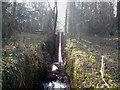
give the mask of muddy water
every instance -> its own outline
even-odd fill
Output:
[[[44,89],[45,90],[65,90],[63,89],[68,90],[70,90],[69,84],[68,80],[67,75],[64,69],[63,70],[64,67],[61,63],[57,62],[53,64],[52,67],[51,72],[52,70],[52,76],[57,78],[55,79],[54,80],[50,82],[44,83],[42,85]]]
[[[61,45],[62,47],[61,42],[61,31],[59,34],[59,45],[58,49],[59,47],[58,56],[58,62],[54,62],[52,65],[51,71],[52,73],[51,78],[54,78],[53,81],[45,83],[42,84],[44,90],[65,90],[63,89],[68,90],[70,90],[69,81],[68,80],[66,70],[65,72],[64,68],[61,51]]]

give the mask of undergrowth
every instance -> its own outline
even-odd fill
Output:
[[[49,67],[50,63],[50,54],[47,52],[42,50],[42,46],[44,46],[43,41],[38,40],[42,43],[35,42],[37,43],[28,42],[26,38],[23,43],[21,40],[20,43],[17,41],[12,41],[4,46],[2,53],[2,61],[0,62],[2,66],[2,87],[3,89],[12,88],[17,88],[15,89],[22,88],[35,88],[37,83],[41,84],[40,83],[44,82],[46,73]],[[45,40],[44,41],[45,43]]]
[[[70,80],[70,84],[71,88],[77,88],[75,89],[84,88],[105,88],[104,83],[102,80],[100,71],[101,65],[101,57],[104,56],[105,62],[105,76],[104,74],[105,79],[111,88],[115,88],[119,86],[118,75],[118,71],[117,73],[118,67],[118,63],[113,58],[109,58],[105,55],[101,54],[98,50],[97,53],[90,49],[92,48],[88,47],[87,46],[82,44],[81,41],[79,41],[75,39],[68,39],[66,43],[66,54],[67,52],[66,62],[65,62],[68,74]]]

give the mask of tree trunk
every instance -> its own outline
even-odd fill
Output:
[[[54,30],[53,34],[55,34],[56,30],[57,22],[58,13],[57,0],[55,2],[54,13],[55,13],[54,16],[55,14],[54,20],[55,18],[54,23]]]

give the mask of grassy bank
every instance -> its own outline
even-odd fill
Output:
[[[4,40],[3,43],[4,43],[2,55],[2,63],[1,61],[3,71],[2,74],[3,85],[3,89],[10,88],[17,88],[15,89],[22,88],[37,88],[36,84],[39,83],[39,84],[45,81],[45,77],[46,73],[49,68],[51,58],[50,57],[50,53],[49,55],[48,51],[42,50],[48,47],[46,44],[48,41],[46,40],[50,39],[50,37],[45,35],[37,34],[31,34],[23,33],[21,34],[17,34],[13,36],[8,40],[5,42]]]
[[[92,49],[95,49],[90,47],[93,47],[85,43],[84,44],[82,40],[80,41],[79,41],[75,39],[68,39],[66,45],[66,51],[67,55],[66,60],[66,66],[69,78],[70,78],[70,82],[71,88],[78,88],[76,89],[83,88],[90,88],[95,87],[93,88],[98,88],[107,87],[102,79],[101,72],[101,65],[102,55],[104,58],[103,57],[104,61],[104,78],[105,80],[108,84],[110,88],[115,88],[119,86],[119,81],[118,81],[120,77],[118,75],[118,61],[111,57],[108,57],[108,55],[104,54],[99,51],[95,50]]]

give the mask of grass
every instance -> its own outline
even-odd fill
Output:
[[[43,81],[45,75],[44,73],[48,67],[50,63],[50,53],[46,52],[46,48],[49,49],[48,51],[51,52],[52,48],[46,47],[47,46],[45,42],[47,42],[49,47],[51,40],[48,35],[37,34],[23,33],[21,34],[16,34],[9,39],[9,42],[4,43],[3,52],[3,58],[2,62],[4,70],[3,73],[4,78],[3,79],[3,86],[6,87],[20,87],[18,88],[33,86],[34,83],[39,83]],[[102,43],[103,38],[96,38],[91,37],[90,40],[85,39],[85,38],[80,40],[80,41],[76,39],[68,39],[66,43],[66,51],[67,55],[65,65],[66,63],[66,69],[68,73],[68,75],[70,79],[70,84],[72,88],[78,88],[76,89],[83,88],[89,88],[93,87],[96,88],[100,88],[104,87],[100,72],[101,64],[101,57],[104,56],[105,66],[105,79],[110,86],[110,88],[115,88],[119,86],[119,82],[118,79],[120,78],[118,75],[118,58],[116,58],[117,54],[117,50],[110,46],[100,45],[99,44],[101,41]],[[44,52],[42,49],[42,44],[45,48]],[[105,52],[115,52],[114,54],[112,53],[109,54]],[[100,42],[97,44],[97,41]]]
[[[82,38],[81,42],[83,45],[87,45],[87,46],[91,47],[91,49],[98,51],[102,54],[104,54],[109,57],[111,57],[117,60],[118,60],[118,42],[113,40],[114,39],[110,40],[105,40],[107,39],[102,37],[96,36],[98,37],[92,36],[86,36]]]
[[[102,54],[105,58],[104,57],[105,63],[105,79],[110,86],[110,88],[115,88],[119,86],[118,77],[119,79],[118,72],[118,64],[117,60],[113,60],[115,59],[111,57],[108,57],[107,55],[100,52],[96,50],[92,50],[95,49],[90,47],[93,47],[89,45],[92,43],[89,44],[82,40],[83,41],[79,41],[75,39],[72,39],[67,41],[66,50],[67,55],[66,62],[66,66],[68,73],[68,74],[70,78],[70,84],[72,88],[88,88],[92,87],[96,88],[100,88],[104,87],[104,82],[102,80],[100,72],[101,64],[101,60]]]
[[[3,58],[1,64],[2,62],[3,68],[3,86],[4,90],[6,88],[33,88],[35,83],[41,83],[43,81],[44,77],[43,77],[46,72],[44,72],[48,67],[48,66],[50,63],[50,57],[49,53],[42,51],[41,45],[43,45],[43,44],[47,39],[45,35],[37,34],[31,34],[23,33],[20,35],[21,34],[16,34],[16,35],[11,37],[7,43],[4,43],[5,46],[3,48]],[[45,53],[47,54],[44,54]]]

